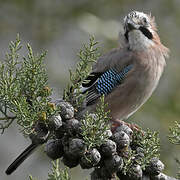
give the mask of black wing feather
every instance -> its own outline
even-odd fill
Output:
[[[104,72],[97,72],[99,73],[92,72],[86,79],[84,83],[82,83],[82,86],[85,88],[87,88],[93,85],[96,81],[103,73]]]
[[[112,68],[104,72],[98,73],[92,73],[87,79],[88,83],[84,83],[82,87],[86,89],[82,92],[84,93],[87,93],[86,100],[87,106],[90,105],[92,105],[102,94],[106,95],[112,92],[115,87],[122,83],[124,79],[127,75],[130,70],[132,69],[133,65],[131,64],[128,65],[122,68],[122,69],[119,73],[116,69]]]

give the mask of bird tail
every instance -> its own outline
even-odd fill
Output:
[[[27,147],[14,161],[7,169],[6,171],[5,171],[7,175],[9,175],[15,171],[23,162],[36,148],[37,146],[38,148],[38,144],[33,144],[33,143]]]

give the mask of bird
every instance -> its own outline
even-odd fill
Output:
[[[90,112],[94,111],[101,96],[104,96],[104,100],[107,104],[110,111],[111,120],[112,124],[120,124],[130,117],[132,115],[149,99],[156,88],[166,65],[166,60],[169,56],[169,49],[162,44],[156,28],[155,18],[151,16],[152,15],[137,11],[130,11],[124,19],[124,32],[120,32],[119,39],[120,45],[99,58],[93,66],[92,71],[88,77],[86,83],[82,83],[81,89],[82,93],[86,94],[86,108],[80,113],[84,114],[86,111]]]

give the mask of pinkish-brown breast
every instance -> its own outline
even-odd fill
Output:
[[[122,120],[127,118],[140,108],[147,100],[151,95],[157,86],[165,65],[165,60],[163,55],[157,51],[152,49],[150,49],[146,52],[142,53],[134,53],[134,59],[133,64],[134,62],[134,67],[133,69],[128,75],[122,84],[120,85],[111,93],[105,98],[105,102],[109,103],[108,104],[108,107],[110,110],[111,115],[113,119],[118,119]]]

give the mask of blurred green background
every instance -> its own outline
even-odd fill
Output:
[[[161,159],[165,164],[166,167],[165,172],[174,176],[177,171],[177,165],[174,159],[180,155],[180,148],[170,144],[167,137],[168,133],[168,127],[174,123],[174,121],[179,121],[180,115],[180,77],[179,73],[180,69],[180,34],[180,0],[98,0],[94,1],[92,0],[0,0],[0,59],[2,60],[7,50],[9,41],[14,40],[18,32],[24,44],[28,42],[32,45],[34,52],[39,52],[42,50],[48,50],[48,54],[46,58],[50,86],[54,88],[54,92],[53,99],[62,95],[62,91],[68,82],[68,69],[73,67],[78,60],[76,55],[83,42],[88,42],[89,34],[93,34],[100,43],[102,53],[106,52],[110,49],[117,46],[118,42],[118,33],[122,28],[123,17],[132,10],[136,10],[151,13],[155,16],[158,27],[161,40],[171,51],[170,58],[167,62],[167,66],[165,72],[162,77],[158,88],[148,102],[136,113],[128,120],[135,122],[144,129],[148,128],[160,132],[161,142]],[[35,153],[11,176],[6,176],[4,172],[7,167],[12,161],[30,142],[18,133],[18,127],[13,123],[13,127],[9,128],[0,138],[1,145],[0,146],[0,179],[5,180],[20,180],[28,179],[28,174],[38,177],[41,180],[45,180],[50,169],[51,165],[50,161],[43,152],[43,148],[41,148]],[[90,171],[86,170],[82,170],[78,167],[71,170],[71,175],[73,180],[84,180],[88,175]],[[26,53],[25,46],[21,51],[22,55]]]

